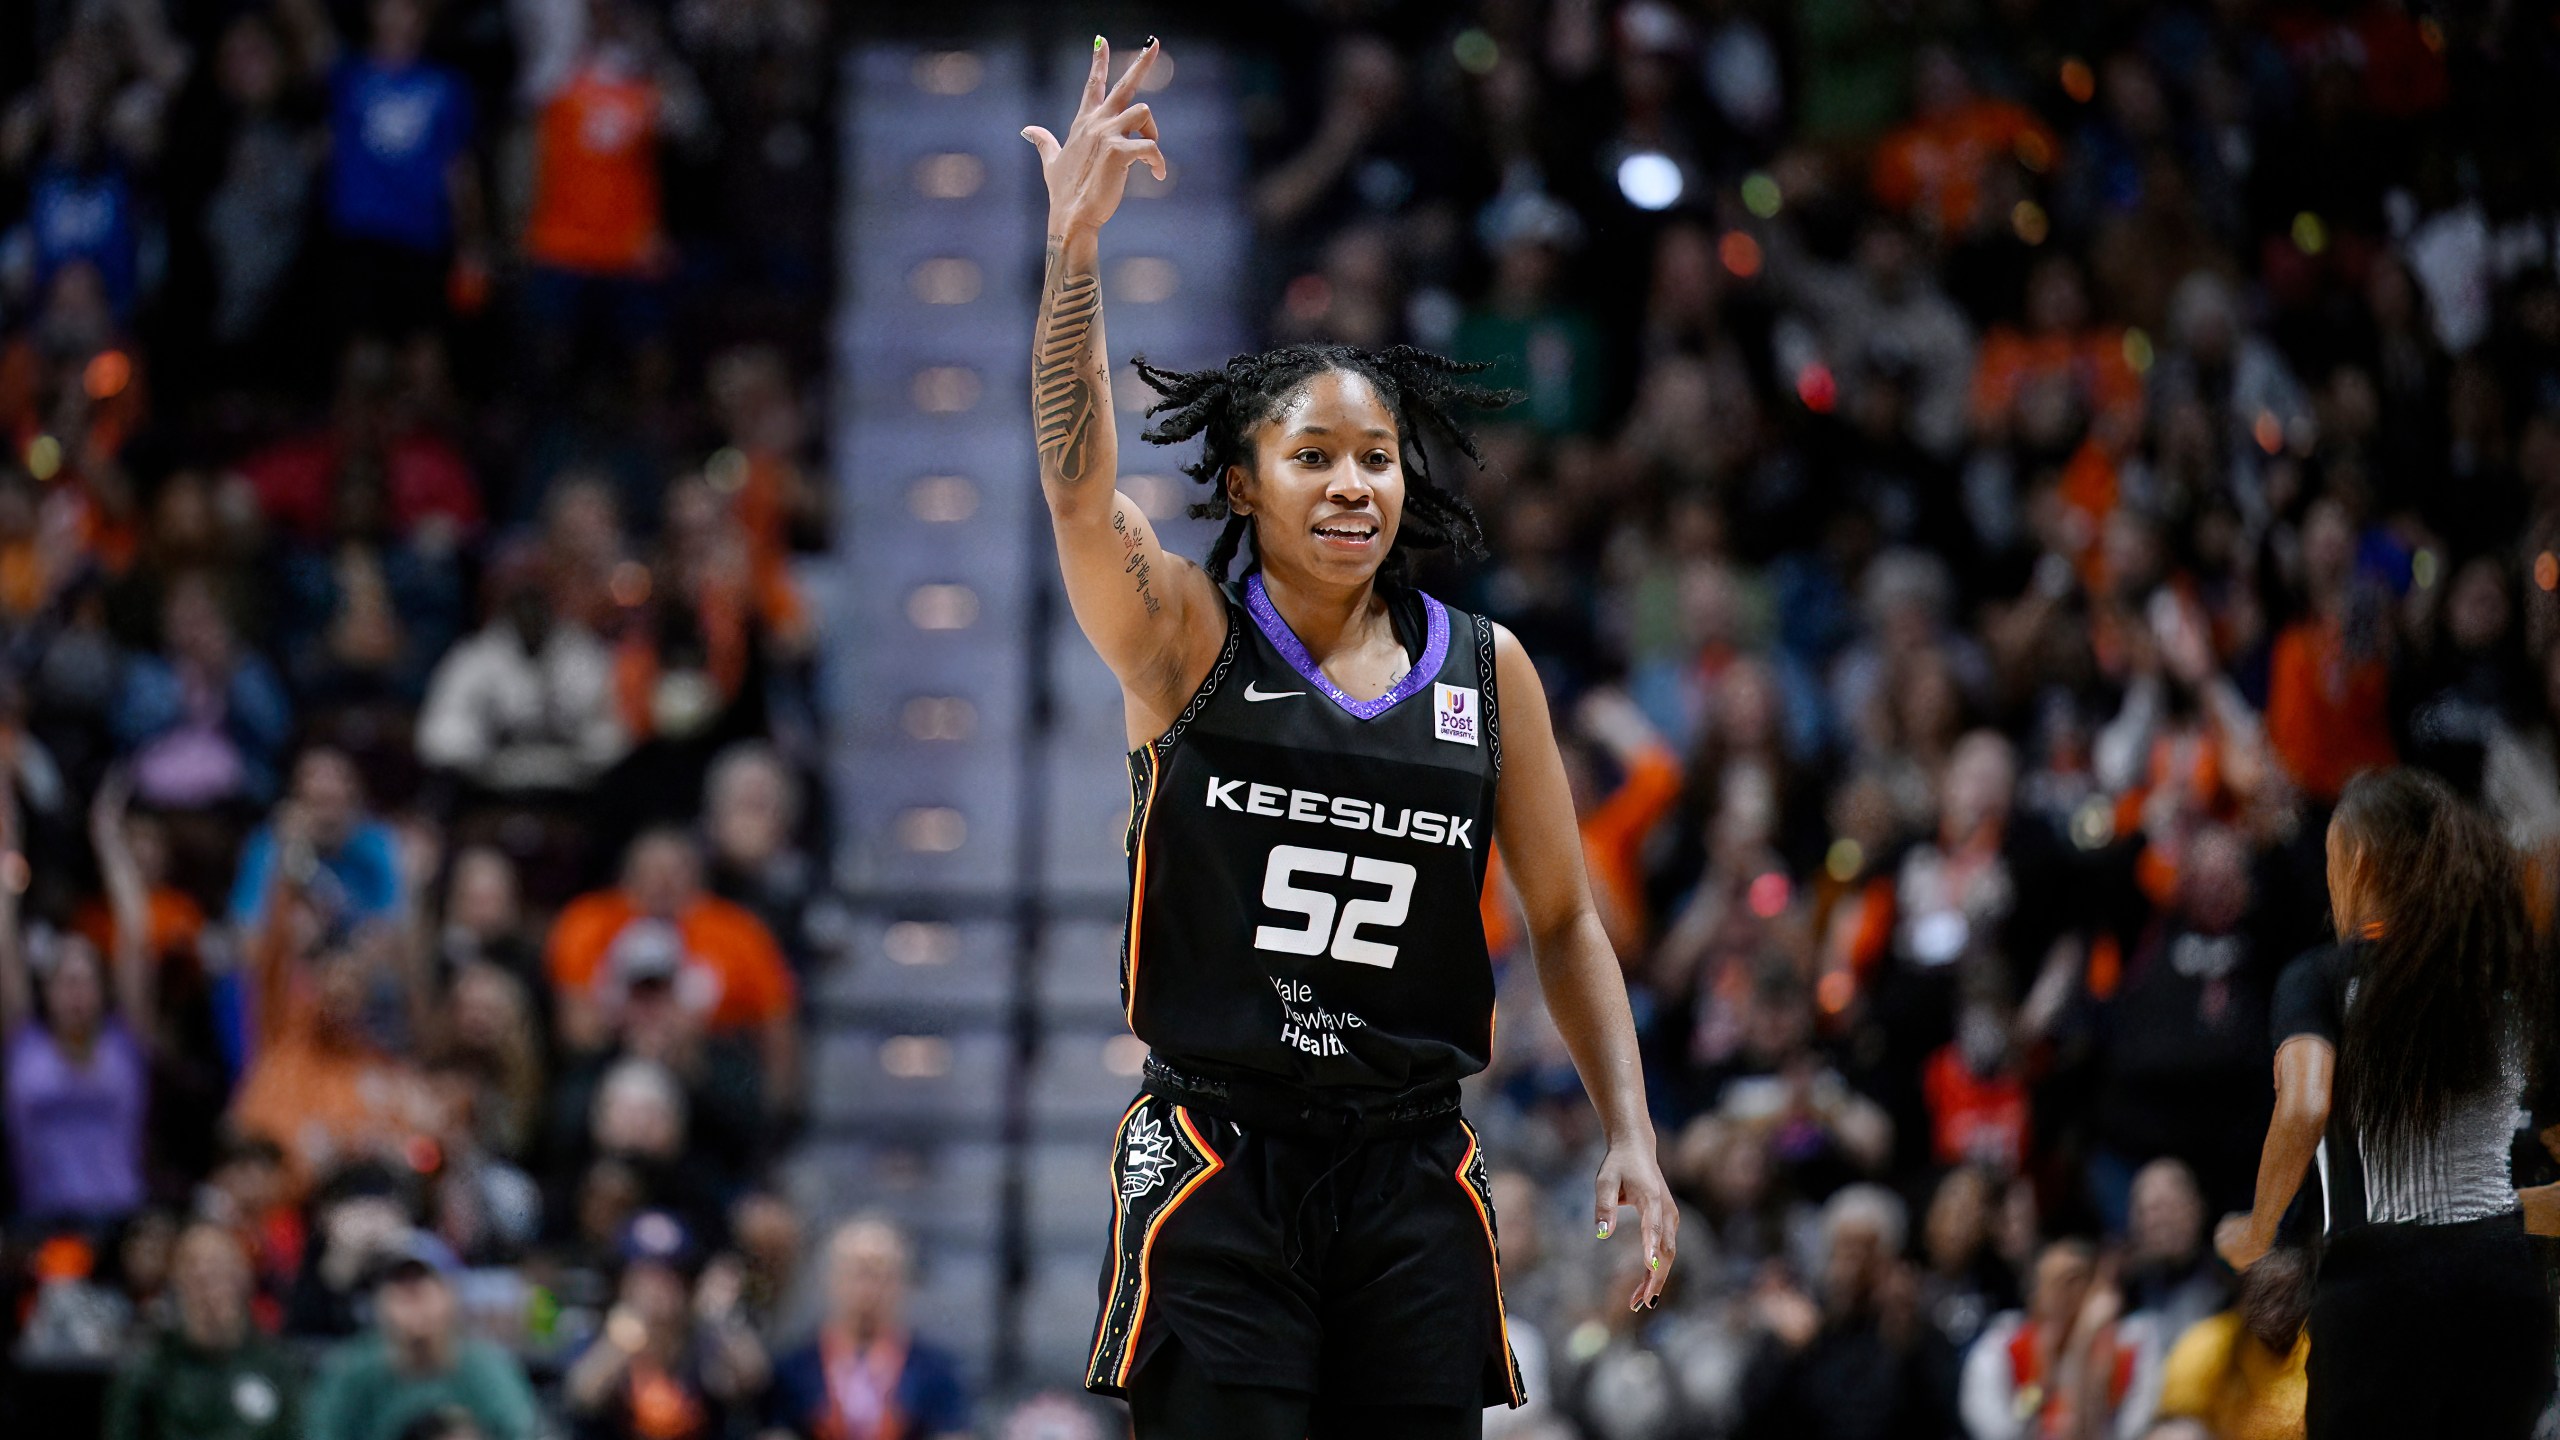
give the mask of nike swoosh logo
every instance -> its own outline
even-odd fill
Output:
[[[1248,702],[1257,702],[1302,696],[1307,692],[1301,691],[1271,692],[1258,690],[1253,682],[1249,682],[1242,693]]]

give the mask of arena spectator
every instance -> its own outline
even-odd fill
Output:
[[[2207,1250],[2207,1208],[2192,1171],[2179,1160],[2165,1158],[2151,1162],[2136,1173],[2130,1192],[2129,1220],[2120,1276],[2127,1312],[2147,1317],[2164,1345],[2222,1307],[2229,1297],[2226,1277]]]
[[[1992,1173],[1975,1166],[1952,1168],[1938,1183],[1925,1214],[1919,1272],[1920,1302],[1928,1319],[1948,1345],[1946,1383],[1953,1394],[1960,1360],[1993,1317],[2017,1304],[2017,1282],[1995,1247],[1994,1229],[2001,1191]]]
[[[787,1198],[769,1189],[753,1189],[739,1196],[730,1206],[728,1227],[732,1246],[742,1268],[742,1304],[745,1314],[771,1353],[780,1353],[780,1341],[815,1307],[809,1303],[819,1291],[821,1278],[810,1274],[804,1264],[802,1217]]]
[[[625,1003],[623,1028],[616,1048],[579,1058],[564,1072],[551,1097],[554,1194],[583,1193],[603,1169],[652,1204],[677,1211],[695,1233],[716,1238],[722,1232],[723,1208],[763,1154],[772,1125],[761,1087],[760,1066],[746,1044],[704,1035],[699,1017],[674,994],[674,976],[664,967],[636,975]]]
[[[614,701],[612,661],[606,648],[587,627],[560,613],[537,554],[513,549],[498,556],[484,580],[489,612],[486,627],[448,650],[429,683],[416,737],[419,759],[429,767],[452,772],[476,789],[502,796],[558,797],[585,789],[619,758],[628,742]]]
[[[1942,1433],[1954,1402],[1942,1385],[1946,1368],[1931,1352],[1944,1341],[1920,1316],[1917,1280],[1900,1254],[1906,1222],[1900,1202],[1876,1186],[1852,1186],[1836,1193],[1823,1212],[1819,1301],[1783,1283],[1762,1285],[1752,1302],[1762,1339],[1745,1382],[1744,1436],[1848,1436],[1899,1433]]]
[[[562,1041],[574,1049],[600,1049],[612,1035],[630,987],[649,979],[672,979],[674,1000],[698,1014],[712,1036],[752,1036],[760,1051],[769,1098],[777,1100],[795,1093],[796,1048],[792,1012],[797,988],[772,936],[750,912],[704,891],[701,855],[690,837],[676,830],[658,830],[636,839],[625,856],[621,886],[581,897],[561,913],[548,944],[547,967],[558,997]]]
[[[2251,1084],[2271,1062],[2266,1019],[2281,951],[2274,937],[2251,925],[2256,909],[2244,843],[2228,829],[2210,827],[2192,838],[2175,909],[2159,915],[2151,932],[2135,944],[2104,1019],[2110,1034],[2093,1121],[2102,1146],[2094,1157],[2092,1198],[2107,1223],[2118,1224],[2133,1166],[2152,1156],[2175,1156],[2209,1182],[2210,1193],[2239,1204],[2254,1176],[2255,1154],[2269,1097]]]
[[[129,315],[140,297],[143,220],[132,175],[157,143],[156,126],[148,122],[111,128],[108,110],[116,79],[94,48],[61,50],[46,67],[40,91],[22,97],[0,142],[0,164],[27,186],[27,202],[23,217],[31,263],[17,288],[20,297],[46,292],[66,270],[90,271],[116,313]],[[175,78],[164,69],[157,85]],[[161,46],[160,66],[172,63]]]
[[[503,1102],[491,1084],[485,1066],[463,1051],[447,1051],[428,1063],[424,1079],[431,1107],[423,1136],[429,1148],[418,1153],[433,1159],[423,1204],[425,1226],[464,1263],[497,1277],[523,1258],[541,1233],[544,1212],[540,1187],[531,1176],[490,1145],[483,1132],[502,1123],[488,1118]]]
[[[660,1210],[634,1216],[624,1232],[614,1307],[602,1332],[572,1364],[562,1383],[581,1440],[714,1440],[746,1422],[772,1371],[768,1356],[740,1311],[742,1274],[734,1257],[721,1256],[705,1264],[682,1221]]]
[[[2142,1436],[2156,1410],[2164,1343],[2146,1317],[2125,1315],[2123,1296],[2087,1242],[2068,1239],[2047,1243],[2035,1258],[2025,1311],[2009,1311],[1994,1319],[1973,1345],[1964,1364],[1960,1405],[1965,1430],[1972,1440],[2052,1440],[2088,1432],[2128,1440]]]
[[[287,342],[278,329],[284,298],[292,292],[323,153],[322,137],[301,112],[285,40],[272,16],[254,11],[236,15],[222,30],[211,58],[214,99],[184,116],[171,168],[184,172],[203,167],[188,180],[207,185],[200,225],[210,289],[209,339],[225,359],[270,375],[282,373]]]
[[[409,356],[376,339],[351,343],[339,357],[337,393],[326,424],[266,445],[243,457],[235,467],[269,525],[301,550],[325,554],[341,538],[382,540],[427,559],[441,559],[476,533],[484,514],[479,484],[464,454],[436,425],[429,396]],[[411,0],[384,0],[395,8]]]
[[[183,574],[169,579],[160,624],[160,652],[130,656],[111,715],[120,750],[132,759],[138,798],[158,809],[192,810],[237,803],[259,804],[273,797],[292,720],[292,705],[273,667],[244,644],[225,613],[212,581],[201,574]]]
[[[1632,965],[1651,943],[1652,923],[1643,884],[1642,851],[1678,797],[1684,775],[1678,760],[1630,699],[1620,693],[1604,691],[1589,695],[1577,717],[1580,742],[1567,747],[1568,776],[1575,796],[1586,861],[1600,915],[1624,964]],[[1615,769],[1615,784],[1603,780],[1603,761]]]
[[[150,964],[137,925],[130,925],[111,965],[82,937],[48,934],[34,956],[19,908],[24,874],[0,876],[0,1030],[6,1033],[5,1063],[0,1066],[19,1218],[41,1222],[105,1222],[136,1212],[145,1201],[144,1148],[151,1042],[156,1020]],[[15,799],[0,796],[0,847],[23,869]]]
[[[878,1440],[952,1440],[973,1433],[969,1401],[954,1357],[910,1329],[905,1313],[906,1290],[913,1264],[910,1242],[884,1219],[858,1218],[838,1228],[826,1243],[826,1309],[815,1340],[783,1357],[776,1368],[766,1422],[798,1440],[874,1437]]]
[[[303,1212],[291,1200],[283,1147],[266,1138],[227,1132],[217,1137],[214,1156],[194,1199],[194,1212],[201,1221],[222,1227],[250,1260],[256,1289],[251,1303],[260,1329],[271,1334],[282,1327],[285,1302],[302,1268],[307,1234]]]
[[[2300,533],[2304,613],[2277,634],[2270,662],[2267,726],[2269,742],[2294,782],[2316,801],[2331,802],[2356,770],[2390,764],[2397,756],[2387,716],[2389,630],[2373,580],[2359,573],[2353,522],[2342,503],[2326,497],[2310,506]]]
[[[528,913],[516,865],[503,850],[483,843],[460,847],[448,865],[439,927],[432,941],[437,961],[454,976],[479,963],[506,973],[521,985],[528,1008],[538,1021],[537,1036],[545,1047],[552,1032],[551,991],[541,955],[541,928]]]
[[[1877,200],[1890,210],[1910,215],[1943,237],[1961,237],[1998,218],[1986,215],[1986,197],[2002,189],[1993,184],[1993,170],[2015,164],[2039,173],[2059,159],[2058,141],[2048,126],[2021,104],[1976,92],[1960,58],[1945,46],[1921,48],[1913,60],[1914,118],[1885,137],[1876,150],[1871,181]]]
[[[325,746],[306,750],[294,764],[292,789],[269,822],[248,836],[230,902],[230,921],[251,937],[268,930],[281,894],[310,909],[325,925],[346,926],[390,918],[407,902],[396,837],[390,827],[368,813],[363,778],[347,754]]]
[[[2198,1321],[2179,1335],[2164,1364],[2160,1415],[2201,1421],[2217,1440],[2274,1440],[2303,1433],[2308,1388],[2305,1370],[2310,1342],[2306,1324],[2311,1298],[2311,1262],[2300,1250],[2276,1250],[2242,1276],[2236,1306]]]
[[[438,1038],[438,1061],[465,1090],[454,1098],[469,1112],[468,1133],[498,1156],[517,1160],[530,1154],[538,1137],[545,1083],[543,1035],[525,981],[517,972],[475,956],[456,965],[443,989],[446,1010]]]
[[[704,829],[712,889],[753,913],[776,938],[796,972],[805,972],[837,954],[843,943],[841,919],[823,876],[800,842],[799,784],[774,748],[760,742],[740,742],[716,756],[706,780]]]
[[[2092,325],[2085,280],[2071,256],[2053,256],[2040,261],[2028,281],[2025,328],[1995,327],[1985,337],[1972,378],[1971,411],[1975,436],[1986,443],[2018,442],[2046,453],[2069,450],[2083,426],[2094,427],[2113,450],[2128,446],[2138,438],[2144,397],[2142,377],[2127,360],[2121,328]]]
[[[1587,430],[1597,422],[1601,375],[1600,341],[1589,315],[1560,296],[1559,272],[1568,254],[1581,246],[1584,226],[1570,210],[1546,196],[1529,192],[1490,210],[1496,279],[1484,303],[1463,319],[1451,341],[1456,357],[1488,364],[1494,382],[1523,390],[1528,421],[1547,433],[1570,434]]]
[[[536,101],[534,189],[522,249],[535,266],[525,297],[539,375],[555,376],[566,366],[587,329],[599,324],[620,348],[637,352],[643,370],[662,370],[663,300],[658,287],[675,262],[665,227],[660,154],[665,137],[691,135],[702,123],[701,100],[690,74],[667,52],[651,15],[621,0],[606,0],[588,7],[582,42],[567,66],[545,76],[551,87]]]
[[[463,1409],[486,1440],[533,1440],[539,1424],[535,1398],[518,1361],[489,1342],[463,1333],[451,1276],[452,1256],[431,1238],[414,1234],[401,1241],[371,1282],[376,1321],[372,1332],[342,1343],[325,1360],[308,1398],[306,1436],[311,1440],[399,1440],[414,1421],[449,1406]]]
[[[321,6],[302,2],[289,11],[305,22],[304,47],[312,61],[326,68],[331,138],[327,214],[335,242],[341,314],[351,329],[396,339],[436,323],[444,312],[449,278],[458,261],[485,274],[480,187],[472,145],[475,122],[470,91],[460,74],[424,58],[431,13],[421,0],[370,0],[365,48],[339,56]]]
[[[302,1435],[300,1366],[256,1325],[252,1309],[253,1271],[237,1236],[217,1224],[200,1222],[188,1226],[177,1242],[173,1271],[175,1324],[160,1329],[120,1370],[110,1399],[105,1430],[107,1440],[295,1440]]]
[[[408,1142],[431,1132],[434,1115],[421,1074],[401,1048],[400,1037],[412,1032],[419,998],[400,932],[379,926],[326,938],[308,959],[289,961],[287,936],[278,935],[252,947],[247,989],[259,996],[257,1046],[233,1100],[230,1119],[244,1134],[269,1138],[284,1150],[294,1192],[300,1194],[339,1165],[374,1158],[405,1162]]]

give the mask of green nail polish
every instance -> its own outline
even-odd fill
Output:
[[[1596,1228],[1596,1239],[1606,1240],[1611,1232],[1611,1227],[1607,1222],[1602,1222]]]
[[[1648,1258],[1648,1271],[1658,1271],[1660,1268],[1660,1262],[1658,1256]]]
[[[1093,46],[1093,50],[1098,53],[1105,47],[1105,40],[1102,35],[1098,34],[1094,37]]]

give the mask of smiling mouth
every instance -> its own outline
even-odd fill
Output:
[[[1345,541],[1364,541],[1374,538],[1377,532],[1373,526],[1356,525],[1321,525],[1314,528],[1314,533],[1323,538]]]

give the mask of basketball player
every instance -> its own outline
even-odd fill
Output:
[[[2359,775],[2344,791],[2327,833],[2327,876],[2339,944],[2297,958],[2281,975],[2274,1005],[2277,1101],[2262,1157],[2254,1211],[2222,1222],[2216,1248],[2241,1271],[2269,1253],[2281,1218],[2316,1158],[2325,1241],[2310,1318],[2309,1440],[2526,1440],[2553,1385],[2553,1308],[2528,1245],[2526,1215],[2510,1170],[2519,1103],[2551,1048],[2552,979],[2526,915],[2515,853],[2497,829],[2430,774],[2399,769]]]
[[[1098,231],[1119,206],[1132,164],[1165,175],[1156,122],[1135,95],[1162,51],[1152,40],[1115,87],[1098,36],[1078,112],[1063,140],[1031,126],[1050,197],[1047,266],[1034,349],[1034,399],[1042,481],[1074,615],[1122,684],[1134,795],[1123,989],[1129,1024],[1151,1047],[1142,1094],[1121,1122],[1113,1165],[1118,1205],[1087,1385],[1129,1399],[1139,1439],[1479,1436],[1483,1406],[1523,1399],[1503,1331],[1493,1213],[1477,1138],[1460,1116],[1457,1082],[1488,1063],[1495,993],[1477,903],[1497,838],[1528,914],[1544,995],[1604,1123],[1608,1146],[1594,1189],[1598,1236],[1635,1209],[1648,1267],[1629,1304],[1653,1303],[1674,1261],[1676,1213],[1658,1168],[1624,985],[1587,889],[1567,783],[1537,673],[1509,632],[1417,592],[1406,580],[1412,550],[1480,545],[1474,515],[1434,472],[1474,450],[1455,416],[1504,398],[1465,384],[1465,368],[1416,351],[1294,346],[1191,374],[1141,369],[1162,397],[1151,442],[1202,440],[1203,513],[1226,522],[1205,567],[1165,552],[1141,508],[1114,490],[1116,455],[1096,260]]]

